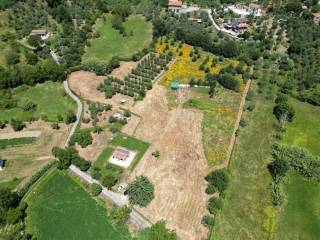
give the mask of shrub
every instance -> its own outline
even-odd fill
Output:
[[[35,109],[37,106],[37,104],[29,100],[27,100],[22,102],[21,101],[20,106],[23,111],[31,111],[35,110]]]
[[[289,166],[287,162],[281,159],[275,159],[274,161],[269,164],[268,165],[268,169],[274,180],[277,180],[283,178],[286,174],[289,169]]]
[[[222,209],[222,205],[223,207],[222,203],[221,199],[220,199],[216,197],[211,197],[213,198],[210,198],[208,206],[208,209],[211,214],[213,214],[217,213],[218,210]]]
[[[286,102],[280,102],[274,107],[273,112],[273,113],[279,121],[283,119],[284,120],[291,122],[292,122],[295,114],[293,107]]]
[[[151,226],[151,228],[148,228],[142,231],[149,233],[147,234],[146,234],[150,240],[177,240],[179,239],[175,231],[174,230],[170,230],[166,228],[166,222],[164,221],[158,221],[158,222]]]
[[[160,156],[160,152],[161,151],[157,150],[153,152],[152,155],[153,156],[156,158],[159,158]]]
[[[18,207],[19,208],[14,208],[9,210],[6,215],[6,222],[9,224],[15,224],[22,220],[23,219],[25,214],[23,210],[22,209]]]
[[[223,87],[238,92],[240,91],[240,85],[238,80],[230,74],[228,73],[221,73],[223,74],[219,74],[218,81]]]
[[[94,179],[99,180],[101,179],[101,172],[99,171],[102,171],[98,168],[95,168],[91,170],[91,175]]]
[[[14,130],[15,131],[21,131],[25,126],[25,125],[22,121],[15,119],[11,119],[10,124]]]
[[[114,208],[112,211],[111,215],[114,222],[118,224],[125,224],[127,221],[132,210],[127,206],[119,206],[121,207]]]
[[[101,193],[102,189],[101,185],[96,183],[94,183],[90,185],[90,192],[93,196],[97,196]]]
[[[90,131],[89,131],[85,129],[83,130],[79,130],[73,135],[71,139],[70,144],[73,145],[76,143],[77,143],[83,148],[87,147],[87,146],[92,144],[93,139],[91,135]]]
[[[117,173],[113,172],[108,172],[103,176],[102,181],[102,185],[110,189],[114,186],[115,186],[119,179],[119,175]]]
[[[6,127],[6,123],[1,121],[0,122],[0,129],[4,129]]]
[[[146,206],[151,202],[154,197],[154,185],[149,181],[147,177],[143,176],[139,176],[133,182],[129,184],[128,191],[129,199],[131,204],[137,204],[141,206]]]
[[[220,192],[221,194],[227,187],[229,182],[229,178],[225,170],[218,170],[213,172],[212,172],[205,177],[206,180],[208,181],[209,185],[207,189],[208,189],[210,185],[211,190],[208,192],[212,192],[215,188],[215,190]]]
[[[274,182],[272,182],[272,193],[271,191],[272,203],[277,206],[283,205],[282,204],[284,201],[284,195],[280,186],[280,185]]]
[[[65,117],[65,122],[66,124],[70,124],[76,121],[77,118],[73,111],[69,111],[69,113],[68,111]]]
[[[86,171],[90,168],[91,164],[91,162],[86,160],[78,155],[78,156],[73,158],[72,160],[72,164],[73,164],[78,167],[79,167],[81,171]]]
[[[202,219],[201,222],[205,227],[212,228],[210,227],[214,226],[214,224],[215,222],[213,217],[209,215],[205,215]]]
[[[58,130],[59,128],[60,130],[60,127],[58,123],[52,123],[51,125],[52,129]]]

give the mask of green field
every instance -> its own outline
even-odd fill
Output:
[[[279,218],[276,239],[281,240],[315,240],[319,239],[320,233],[320,183],[305,180],[302,176],[297,173],[290,173],[289,178],[289,182],[285,184],[284,190],[286,194],[287,200],[284,206],[283,211]]]
[[[240,98],[240,94],[220,87],[217,87],[216,95],[211,100],[208,96],[208,89],[200,88],[196,88],[192,90],[192,99],[185,104],[185,107],[189,107],[198,109],[205,114],[202,123],[202,140],[206,157],[210,165],[214,165],[222,163],[225,159],[227,150],[233,130],[239,106]]]
[[[283,185],[285,190],[286,200],[279,217],[277,229],[276,239],[287,240],[308,240],[319,239],[320,233],[320,204],[319,200],[320,196],[320,187],[319,183],[312,181],[306,181],[303,177],[296,173],[290,173]],[[294,99],[290,99],[290,102],[293,106],[296,113],[294,121],[286,126],[283,142],[287,144],[299,146],[305,148],[315,155],[320,155],[320,140],[319,142],[320,132],[319,120],[320,118],[320,108],[307,103],[303,103]]]
[[[130,169],[133,170],[139,162],[144,155],[148,148],[149,148],[150,144],[142,141],[133,137],[127,136],[128,135],[118,134],[112,141],[112,145],[116,147],[118,146],[126,148],[133,151],[137,152],[135,157],[133,161],[130,166]]]
[[[5,182],[1,182],[0,184],[0,188],[7,188],[12,190],[16,188],[21,182],[24,179],[22,178],[14,178],[13,180]]]
[[[26,200],[29,205],[27,212],[27,228],[35,234],[38,240],[58,240],[62,239],[93,240],[103,240],[107,239],[112,240],[118,240],[131,239],[130,235],[124,227],[112,225],[108,216],[107,209],[90,196],[88,192],[77,182],[66,173],[57,170],[46,176],[38,186],[30,192]]]
[[[223,199],[224,207],[217,216],[215,227],[213,229],[210,239],[219,240],[245,240],[269,239],[274,231],[276,214],[276,210],[272,205],[270,197],[270,189],[271,177],[267,169],[267,165],[270,160],[270,150],[273,140],[274,118],[272,114],[272,103],[257,96],[255,111],[247,114],[246,118],[248,124],[245,128],[241,128],[240,133],[231,160],[229,168],[231,176],[231,180],[230,185],[227,190],[225,199]]]
[[[63,116],[69,111],[75,111],[76,107],[75,103],[65,94],[62,83],[47,82],[37,85],[33,87],[25,86],[17,87],[11,91],[13,97],[13,101],[17,101],[17,107],[9,109],[5,109],[0,111],[0,122],[5,120],[10,121],[11,118],[16,118],[25,121],[31,120],[33,117],[38,118],[42,116],[46,116],[49,121],[57,121],[57,114],[61,114]],[[31,111],[24,111],[20,106],[27,100],[31,101],[37,105],[35,109]]]
[[[118,30],[115,30],[112,26],[111,20],[112,16],[107,16],[104,24],[97,30],[100,34],[100,37],[95,39],[91,41],[91,46],[86,49],[86,52],[83,57],[84,61],[91,58],[96,58],[102,60],[109,61],[114,55],[121,58],[128,59],[135,53],[149,46],[151,42],[152,38],[152,27],[151,23],[147,22],[142,16],[138,15],[131,15],[128,19],[123,25],[128,35],[124,37],[120,34]]]
[[[311,153],[315,154],[320,155],[320,127],[319,123],[320,117],[320,108],[307,103],[303,103],[299,101],[294,99],[290,99],[290,102],[294,108],[296,113],[295,117],[293,122],[286,125],[286,131],[284,135],[284,142],[291,145],[296,145],[308,149]]]
[[[6,139],[0,139],[0,149],[3,148],[16,146],[27,145],[32,144],[36,142],[37,138],[33,137],[26,137],[24,138]]]

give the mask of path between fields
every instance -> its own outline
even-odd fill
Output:
[[[232,153],[236,140],[236,133],[239,128],[240,123],[244,109],[245,104],[247,95],[249,91],[251,84],[252,80],[250,78],[247,83],[242,96],[236,121],[234,127],[233,133],[228,147],[227,154],[225,161],[221,164],[213,166],[214,167],[209,168],[208,173],[218,170],[226,168],[228,168]]]
[[[118,206],[122,206],[127,205],[129,204],[128,199],[128,197],[122,194],[119,194],[109,190],[105,187],[101,185],[98,181],[94,179],[88,174],[84,172],[83,172],[75,166],[71,165],[69,168],[69,170],[79,177],[84,181],[90,185],[94,183],[99,184],[102,188],[101,196],[110,201],[114,204]],[[152,226],[152,224],[144,217],[137,211],[133,208],[132,210],[129,217],[129,221],[143,229],[143,228],[147,228]]]
[[[1,140],[5,139],[9,139],[24,138],[30,138],[34,137],[36,138],[40,136],[41,135],[41,131],[22,131],[18,132],[4,133],[0,134],[0,138]]]

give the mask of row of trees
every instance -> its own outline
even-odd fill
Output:
[[[150,54],[149,56],[141,61],[136,69],[133,69],[131,73],[123,80],[118,79],[114,77],[110,76],[105,79],[104,82],[99,85],[98,90],[105,93],[106,98],[111,98],[117,93],[119,93],[140,99],[144,98],[146,91],[152,89],[152,83],[154,79],[166,66],[170,61],[172,56],[162,55],[158,56],[155,54]]]
[[[52,154],[59,160],[58,167],[60,169],[68,169],[71,164],[73,164],[80,168],[82,171],[86,171],[90,168],[91,164],[91,162],[86,160],[83,158],[79,156],[79,154],[75,148],[69,147],[65,149],[60,148],[58,147],[54,147],[52,150]]]

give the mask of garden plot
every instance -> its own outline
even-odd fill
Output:
[[[201,219],[207,212],[206,208],[208,197],[205,193],[206,184],[204,178],[207,168],[207,163],[202,146],[201,123],[203,116],[198,110],[177,108],[171,111],[168,110],[166,98],[166,89],[159,85],[155,85],[142,102],[138,102],[131,110],[142,117],[141,123],[138,127],[135,136],[140,139],[150,142],[151,146],[133,172],[129,177],[132,179],[139,175],[146,175],[155,185],[155,199],[145,208],[138,208],[139,211],[153,223],[159,220],[164,219],[168,221],[168,227],[176,230],[179,236],[183,239],[202,239],[206,237],[207,232],[206,228],[201,225]],[[155,159],[151,153],[158,148],[161,154],[160,159]]]

